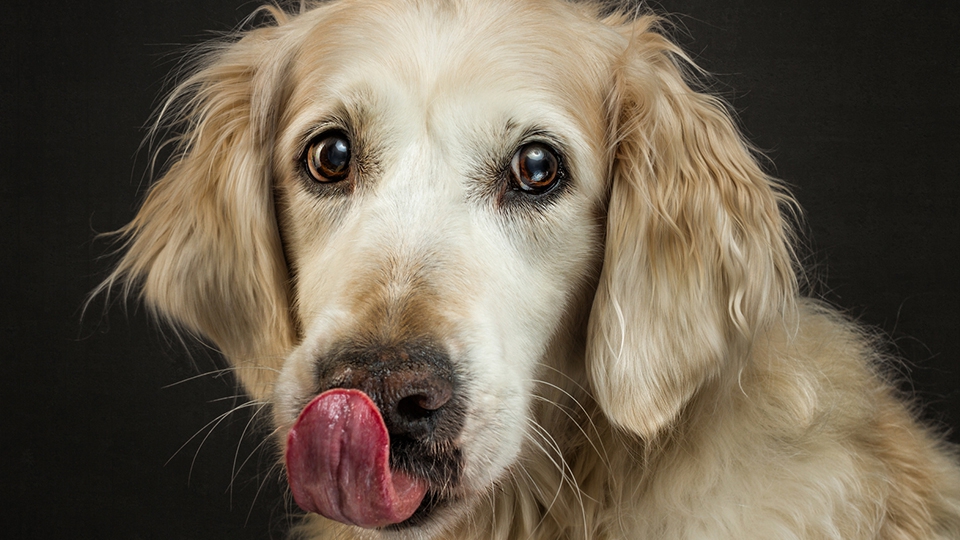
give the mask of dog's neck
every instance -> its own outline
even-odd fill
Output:
[[[644,519],[636,513],[624,512],[617,523],[609,522],[613,507],[635,508],[657,499],[656,494],[665,491],[655,471],[683,469],[696,470],[690,463],[705,459],[701,454],[710,452],[711,433],[724,429],[719,420],[738,422],[737,417],[751,419],[750,386],[755,379],[769,377],[776,366],[767,365],[768,351],[741,351],[742,361],[729,363],[738,368],[704,383],[674,421],[652,437],[645,438],[612,425],[592,396],[581,350],[551,351],[554,364],[541,370],[531,415],[537,425],[531,427],[521,458],[494,495],[485,498],[453,538],[502,539],[551,538],[572,540],[624,537],[624,531],[644,529],[623,520]],[[708,491],[711,483],[723,481],[719,478],[698,477],[691,472],[689,488],[693,491]],[[781,347],[787,339],[783,327],[771,332],[771,346]]]

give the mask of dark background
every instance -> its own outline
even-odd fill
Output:
[[[289,518],[270,451],[256,451],[265,431],[246,428],[253,409],[241,409],[211,430],[203,426],[245,401],[229,377],[191,376],[216,370],[215,355],[195,345],[189,349],[154,328],[141,308],[113,306],[104,316],[101,301],[80,321],[83,297],[106,275],[108,244],[93,237],[127,223],[143,191],[147,152],[137,150],[152,110],[185,48],[238,25],[257,5],[237,0],[115,1],[100,2],[17,2],[0,15],[0,208],[2,252],[0,398],[2,402],[2,535],[7,538],[191,539],[280,537]],[[947,1],[662,1],[659,11],[677,13],[678,39],[703,67],[717,75],[713,88],[732,102],[749,137],[772,158],[771,172],[791,184],[808,217],[806,263],[815,270],[818,294],[888,335],[891,349],[906,359],[907,388],[926,404],[927,419],[944,427],[960,427],[960,320],[960,234],[958,218],[960,8]]]

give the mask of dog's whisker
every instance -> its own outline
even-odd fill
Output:
[[[546,500],[548,496],[544,491],[543,486],[533,478],[528,468],[521,463],[516,466],[511,468],[507,472],[509,479],[503,483],[510,487],[510,496],[514,498],[518,498],[519,494],[535,492],[535,499],[538,501]],[[535,444],[532,440],[529,444]],[[501,487],[501,490],[506,488]]]
[[[227,411],[217,416],[202,427],[178,448],[164,464],[167,465],[189,444],[200,435],[206,431],[206,432],[197,449],[191,462],[190,471],[188,474],[188,481],[192,475],[192,471],[199,452],[203,445],[215,429],[227,418],[231,415],[243,409],[258,405],[262,402],[251,400]]]
[[[545,447],[534,440],[533,441],[554,465],[557,469],[561,476],[561,480],[567,482],[578,496],[582,493],[573,469],[566,460],[562,448],[553,436],[547,430],[534,420],[530,419],[527,423],[532,429],[531,432],[539,436],[548,447]]]
[[[218,403],[228,401],[235,401],[239,399],[247,398],[248,396],[245,394],[233,394],[235,395],[223,396],[211,399],[206,402],[211,403]]]
[[[599,429],[594,421],[593,416],[576,397],[566,390],[552,383],[538,379],[531,379],[536,384],[541,384],[554,389],[562,393],[576,405],[583,414],[583,418],[590,426],[595,436],[589,435],[575,416],[558,402],[536,394],[534,397],[543,403],[553,406],[564,414],[580,432],[591,446],[607,468],[610,469],[610,461]]]
[[[283,472],[283,467],[281,462],[275,462],[264,474],[262,479],[259,483],[256,491],[250,503],[245,520],[245,525],[249,523],[250,518],[258,500],[261,492],[273,474],[277,471]]]
[[[208,377],[218,378],[226,374],[230,374],[239,372],[243,370],[259,370],[273,372],[279,374],[279,370],[268,366],[261,366],[244,366],[243,367],[233,366],[226,367],[213,370],[209,370],[163,386],[160,388],[165,389],[173,388],[180,385],[189,382]]]
[[[251,427],[257,420],[259,415],[265,408],[269,407],[269,403],[263,402],[250,416],[243,429],[239,437],[236,447],[231,467],[231,478],[228,487],[232,504],[233,489],[238,476],[239,472],[253,456],[271,440],[271,437],[282,428],[278,427],[262,438],[262,439],[250,452],[238,468],[237,464],[242,444],[244,439]]]
[[[264,436],[261,441],[248,455],[235,470],[238,472],[243,469],[256,453],[265,447],[273,441],[273,437],[283,428],[277,427],[269,433]],[[235,454],[234,462],[235,464],[238,454],[239,453]]]
[[[569,374],[558,368],[549,364],[541,364],[538,368],[550,370],[553,373],[574,385],[585,396],[592,400],[596,399],[589,387],[583,385],[582,382],[576,379]]]
[[[544,454],[547,458],[558,470],[560,477],[555,495],[548,507],[552,508],[556,502],[563,488],[564,482],[569,485],[581,512],[582,523],[584,528],[584,539],[589,538],[587,531],[588,523],[584,501],[585,494],[581,488],[579,482],[573,469],[565,459],[560,446],[552,435],[535,421],[529,420],[528,425],[532,428],[532,432],[540,436],[556,454],[556,458],[543,446],[536,442],[532,441]]]
[[[531,511],[535,504],[537,508],[552,507],[563,488],[562,482],[557,487],[557,491],[549,494],[544,491],[544,487],[532,476],[530,468],[525,466],[520,466],[509,469],[510,480],[513,488],[511,496],[518,507],[516,511],[520,514],[518,519],[515,515],[514,520],[520,519],[520,530],[528,530],[527,539],[537,532],[548,518],[548,514],[540,511]],[[534,500],[530,501],[526,495],[535,492]],[[544,505],[543,501],[552,500],[549,504]],[[513,523],[512,527],[518,527],[518,523]],[[533,444],[539,444],[534,441],[529,441]],[[498,518],[495,513],[493,519]]]
[[[596,441],[579,424],[574,416],[563,408],[559,406],[554,402],[540,396],[533,397],[544,404],[556,406],[556,409],[560,411],[575,425],[577,430],[583,435],[583,440],[593,449],[593,453],[600,459],[601,463],[607,471],[612,471],[612,467],[604,445],[598,431]]]
[[[526,538],[532,538],[548,518],[549,514],[549,509],[553,508],[563,490],[563,486],[562,482],[558,484],[556,491],[549,495],[543,491],[543,487],[535,480],[526,467],[516,468],[511,470],[511,477],[518,490],[526,491],[525,485],[527,489],[536,491],[538,501],[545,501],[549,499],[551,501],[543,506],[548,509],[540,514],[537,523],[530,527]],[[517,477],[518,473],[521,477]]]
[[[496,511],[498,502],[498,496],[503,488],[502,484],[495,489],[489,490],[481,494],[481,499],[484,499],[491,510],[490,514],[471,514],[470,525],[475,531],[490,530],[497,530],[497,520],[498,512]],[[512,481],[513,473],[511,470],[509,473]],[[489,524],[483,521],[489,519]]]

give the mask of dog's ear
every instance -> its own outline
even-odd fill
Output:
[[[797,290],[789,231],[780,210],[790,199],[759,167],[721,101],[692,89],[684,79],[684,54],[657,30],[654,18],[640,18],[619,28],[630,42],[617,69],[611,116],[615,143],[603,267],[589,322],[588,365],[594,392],[605,414],[618,426],[650,438],[674,422],[685,404],[706,381],[737,369],[753,336],[792,306]]]
[[[255,397],[263,397],[272,385],[274,371],[292,340],[286,270],[276,222],[271,181],[272,126],[277,88],[281,85],[283,61],[260,52],[275,27],[251,31],[241,40],[213,48],[196,72],[177,87],[159,116],[181,133],[174,142],[177,151],[165,173],[151,188],[135,219],[120,232],[125,241],[122,259],[98,291],[121,287],[125,296],[139,289],[147,305],[162,318],[187,331],[208,338],[234,364],[244,385]]]

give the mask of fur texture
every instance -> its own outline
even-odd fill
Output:
[[[274,23],[213,46],[169,100],[160,117],[179,129],[178,152],[126,230],[126,252],[102,288],[136,292],[163,318],[212,342],[225,354],[253,399],[271,403],[281,441],[302,407],[319,392],[317,372],[343,347],[401,347],[427,339],[451,359],[464,419],[454,442],[461,469],[456,481],[430,488],[442,503],[413,524],[368,531],[309,515],[295,533],[305,538],[464,539],[960,539],[960,473],[952,451],[917,423],[884,377],[881,359],[866,334],[834,312],[799,295],[788,216],[794,201],[758,165],[722,102],[691,87],[693,66],[648,15],[601,15],[601,7],[550,0],[338,0],[290,14],[270,8]],[[543,193],[526,194],[511,181],[511,157],[528,144],[543,144],[557,153],[560,171],[555,187]],[[303,166],[312,140],[329,132],[344,134],[351,147],[349,175],[336,183],[316,182]]]

